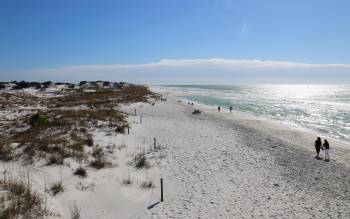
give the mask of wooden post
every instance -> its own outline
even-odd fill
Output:
[[[137,110],[135,108],[134,110],[134,114],[136,117],[137,113]]]
[[[156,149],[156,138],[154,136],[154,152]]]
[[[163,202],[163,178],[160,179],[161,187],[161,202]]]
[[[130,130],[129,126],[127,127],[128,133],[129,135],[129,128]]]

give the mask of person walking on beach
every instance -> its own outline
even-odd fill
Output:
[[[222,107],[218,106],[218,112],[220,112],[221,108]]]
[[[317,137],[317,140],[315,142],[315,146],[316,152],[317,154],[315,158],[317,159],[321,159],[319,155],[321,147],[322,147],[322,142],[320,137]]]
[[[232,113],[233,107],[231,105],[229,109],[230,111],[230,113]]]
[[[329,162],[329,141],[328,143],[327,139],[324,139],[323,147],[325,152],[325,161],[328,162]]]

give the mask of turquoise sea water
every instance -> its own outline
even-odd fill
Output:
[[[289,124],[329,135],[335,138],[350,142],[350,85],[259,85],[255,86],[251,85],[247,86],[239,85],[240,86],[222,85],[182,85],[180,86],[166,86],[166,88],[177,96],[187,101],[196,102],[211,107],[216,107],[219,105],[226,109],[232,106],[234,110],[260,117],[269,118],[283,121]]]

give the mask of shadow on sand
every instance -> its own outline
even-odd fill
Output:
[[[151,209],[160,203],[161,202],[157,202],[147,207],[149,209]]]

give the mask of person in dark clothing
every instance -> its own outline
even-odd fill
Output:
[[[229,109],[230,111],[230,113],[232,113],[233,107],[231,105]]]
[[[323,145],[323,146],[325,153],[325,161],[328,162],[329,162],[329,141],[328,143],[327,139],[325,139]]]
[[[222,107],[218,106],[218,112],[220,112],[221,108]]]
[[[317,137],[317,140],[315,142],[315,146],[316,152],[317,154],[315,158],[317,159],[321,159],[319,155],[321,147],[322,147],[322,142],[320,137]]]

